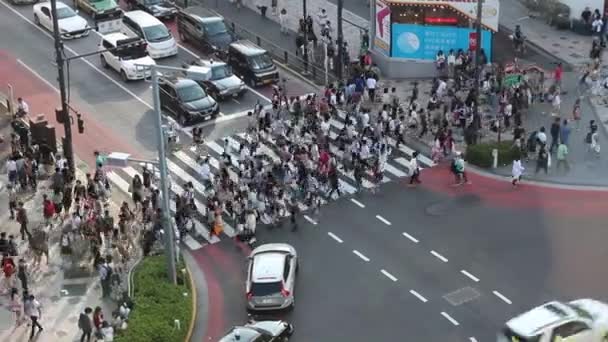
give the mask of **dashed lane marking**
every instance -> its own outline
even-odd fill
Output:
[[[339,243],[343,243],[343,240],[338,237],[338,236],[331,232],[326,233],[333,239]]]
[[[416,297],[421,301],[424,303],[426,303],[428,300],[417,292],[418,291],[412,290],[410,290],[410,293]]]
[[[405,232],[403,232],[402,235],[410,240],[415,243],[419,243],[419,240],[415,238],[409,234]]]
[[[361,208],[365,208],[365,205],[353,198],[350,199],[351,201],[352,202]]]
[[[306,220],[313,225],[317,225],[318,223],[307,215],[303,215],[304,219]]]
[[[460,326],[459,325],[458,321],[457,321],[448,314],[445,312],[441,312],[441,315],[454,325],[456,326]]]
[[[398,279],[390,273],[383,269],[382,268],[381,273],[394,282],[397,282]]]
[[[506,303],[508,304],[512,304],[512,301],[505,296],[499,292],[495,290],[494,289],[493,294],[502,300]]]
[[[392,225],[390,221],[386,220],[386,219],[379,215],[376,215],[376,218],[387,225]]]
[[[369,258],[364,255],[360,252],[356,250],[353,250],[353,253],[366,262],[369,262],[370,260]]]
[[[445,263],[449,262],[447,261],[449,260],[437,252],[433,250],[430,253]]]
[[[461,270],[462,275],[463,274],[475,282],[479,282],[479,278],[476,277],[467,271],[465,270]]]

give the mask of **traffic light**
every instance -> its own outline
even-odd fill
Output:
[[[61,124],[65,124],[64,123],[66,119],[66,116],[62,108],[56,108],[55,111],[56,117],[56,121]]]
[[[84,132],[84,120],[80,117],[82,116],[81,114],[77,114],[77,122],[78,130],[79,134],[83,134]]]

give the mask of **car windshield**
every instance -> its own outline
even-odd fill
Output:
[[[270,67],[274,64],[273,63],[271,59],[267,53],[262,53],[264,54],[255,55],[248,57],[248,59],[249,63],[254,70],[258,70],[265,69]]]
[[[251,291],[252,295],[261,297],[274,295],[280,293],[282,289],[282,284],[279,280],[278,282],[252,282]]]
[[[225,24],[222,20],[217,20],[219,21],[211,21],[204,24],[206,33],[210,36],[212,36],[225,33],[227,32],[227,28]]]
[[[212,72],[211,79],[213,80],[217,80],[227,78],[233,75],[232,71],[230,67],[226,65],[222,65],[224,66],[219,66],[211,68]]]
[[[57,8],[57,18],[60,19],[70,18],[71,17],[76,16],[76,14],[71,8],[67,7],[63,7],[61,8]]]
[[[498,342],[539,342],[541,336],[525,337],[519,335],[511,330],[511,329],[507,327],[503,329],[503,330],[498,336]]]
[[[584,318],[593,320],[593,316],[586,310],[581,307],[581,306],[577,304],[569,303],[570,304],[565,304],[574,310],[579,316]]]
[[[158,25],[157,25],[145,27],[143,29],[145,36],[146,40],[150,42],[157,42],[169,39],[170,38],[170,34],[166,27],[164,25],[160,24]]]
[[[205,92],[200,86],[196,85],[192,85],[187,87],[179,88],[177,91],[178,97],[184,102],[190,102],[194,101],[199,100],[206,97],[207,96]]]

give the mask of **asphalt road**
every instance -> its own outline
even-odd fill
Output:
[[[91,56],[69,62],[69,88],[72,105],[82,112],[107,126],[118,136],[125,137],[142,156],[153,156],[155,149],[154,119],[152,111],[152,100],[151,83],[144,81],[123,83],[115,71],[103,69],[98,56]],[[56,87],[56,72],[51,34],[33,23],[33,14],[30,6],[13,6],[4,1],[0,1],[0,28],[3,33],[0,39],[0,49],[9,51],[34,73]],[[221,116],[230,116],[251,110],[257,101],[268,105],[272,92],[271,86],[247,90],[242,98],[220,102]],[[97,32],[93,31],[88,37],[64,42],[67,57],[83,54],[96,51],[101,38]],[[178,67],[204,55],[196,50],[180,44],[179,55],[156,61],[160,65]],[[306,94],[314,90],[307,84],[282,70],[283,77],[287,78],[287,86],[293,93]],[[168,22],[167,25],[177,38],[174,23]],[[221,126],[230,126],[225,122]],[[216,125],[212,124],[208,128],[212,128]]]

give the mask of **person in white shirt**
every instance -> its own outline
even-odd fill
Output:
[[[416,150],[412,155],[412,157],[409,164],[409,169],[410,177],[409,186],[411,187],[416,185],[414,183],[418,184],[422,182],[420,180],[419,178],[420,170],[417,158],[419,154]]]
[[[287,12],[285,8],[284,8],[280,11],[279,16],[279,21],[281,28],[281,33],[286,34],[288,34],[289,29],[288,28],[287,23],[288,17]]]
[[[16,113],[15,113],[17,117],[23,117],[29,114],[29,105],[22,99],[24,98],[19,97],[17,101],[17,109]]]
[[[7,172],[9,180],[10,183],[15,184],[16,184],[17,180],[17,165],[16,161],[12,158],[11,158],[7,160],[6,165]]]
[[[546,145],[547,139],[547,138],[544,127],[541,127],[536,136],[538,142],[542,145]]]
[[[31,329],[30,340],[32,340],[38,327],[40,333],[43,331],[43,327],[39,323],[38,321],[41,317],[41,304],[36,300],[34,295],[30,295],[24,305],[25,312],[26,316],[29,316],[31,320]]]
[[[445,95],[447,88],[447,84],[445,81],[441,80],[440,81],[436,91],[437,95],[440,99]]]
[[[513,162],[512,169],[512,185],[515,186],[520,182],[522,174],[525,169],[523,166],[519,157],[516,157]]]
[[[208,158],[204,159],[198,171],[205,184],[213,183],[213,175],[211,171]]]
[[[377,81],[373,76],[371,76],[366,79],[366,86],[368,91],[368,95],[371,102],[375,102],[375,93],[376,89]]]
[[[453,78],[454,76],[454,71],[456,59],[456,57],[453,50],[450,50],[447,58],[448,70],[448,76],[449,78]]]
[[[319,27],[319,32],[322,32],[323,27],[326,23],[328,19],[328,17],[327,13],[325,9],[320,9],[320,10],[317,14],[317,24]]]
[[[364,128],[369,126],[370,117],[368,112],[367,111],[362,114],[361,119],[362,127],[364,127]]]

